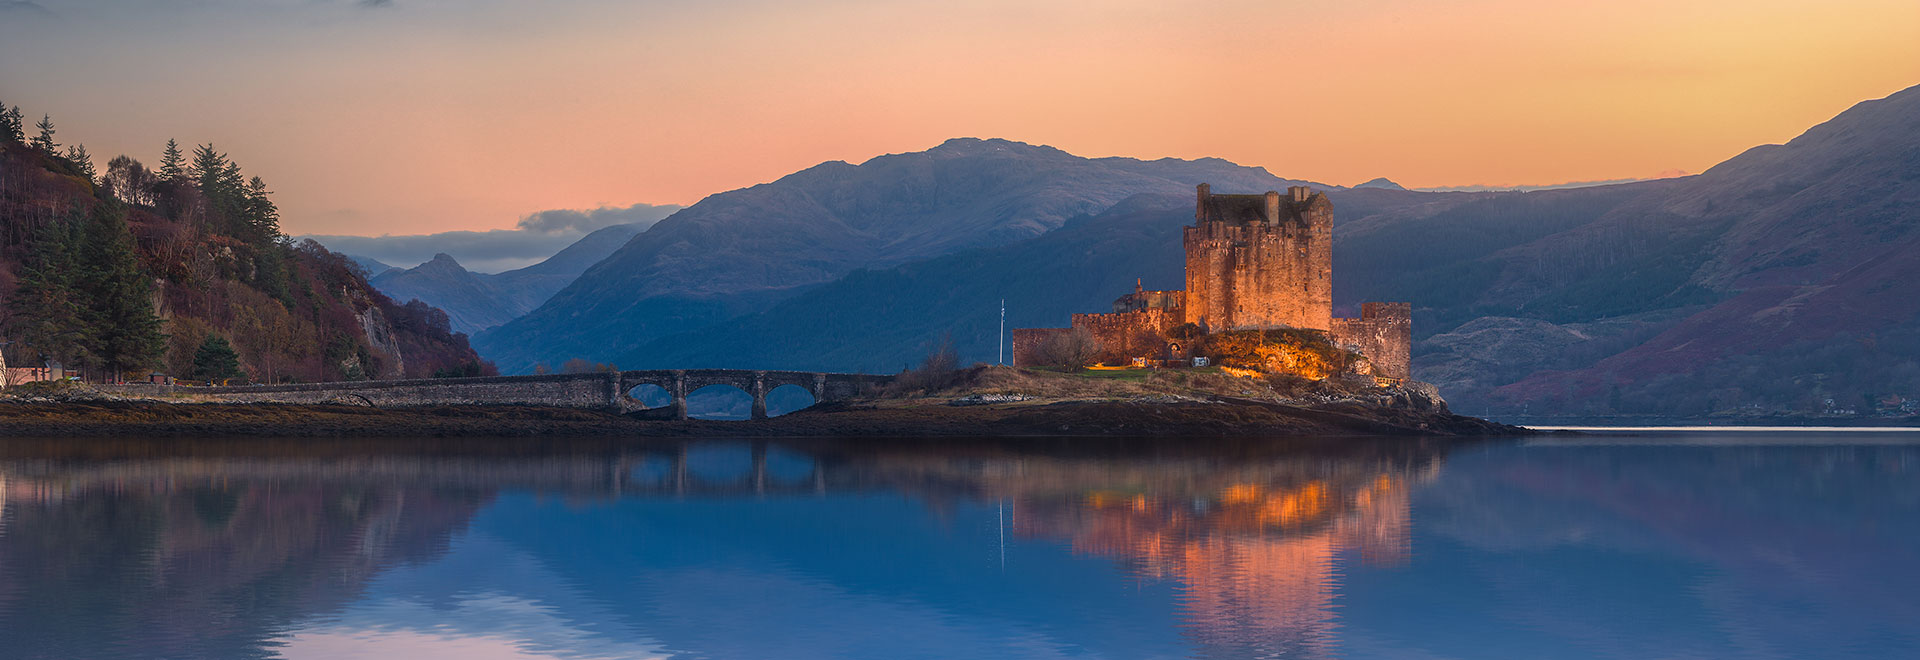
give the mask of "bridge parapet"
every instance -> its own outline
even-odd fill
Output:
[[[210,402],[315,404],[330,403],[354,403],[380,407],[460,405],[526,405],[608,410],[625,414],[646,409],[628,394],[634,387],[647,384],[660,386],[673,396],[672,418],[686,419],[686,394],[717,383],[736,387],[754,396],[754,419],[765,418],[765,397],[773,388],[790,384],[806,388],[818,402],[852,399],[870,387],[892,381],[890,376],[810,372],[695,369],[691,370],[656,370],[463,378],[343,382],[273,385],[199,387],[179,385],[133,384],[98,386],[103,390],[133,395],[171,397]]]

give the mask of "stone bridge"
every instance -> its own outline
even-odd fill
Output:
[[[435,379],[368,381],[275,385],[201,387],[178,385],[135,384],[99,386],[108,391],[154,396],[174,396],[212,402],[246,402],[303,404],[355,403],[379,407],[450,405],[531,405],[580,408],[626,413],[651,410],[629,394],[634,388],[644,385],[659,386],[672,397],[672,403],[658,410],[660,415],[673,419],[687,419],[687,394],[710,385],[729,385],[752,395],[752,419],[765,419],[767,392],[784,385],[794,385],[809,391],[816,403],[845,400],[892,381],[893,376],[764,370],[688,369]]]

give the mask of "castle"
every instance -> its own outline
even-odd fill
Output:
[[[1114,301],[1112,314],[1072,314],[1071,328],[1015,329],[1012,337],[1014,364],[1038,364],[1042,344],[1052,337],[1078,328],[1090,332],[1107,356],[1183,360],[1192,350],[1171,333],[1188,323],[1202,332],[1289,327],[1325,331],[1331,341],[1365,356],[1377,378],[1407,379],[1410,375],[1411,307],[1409,303],[1363,303],[1360,318],[1335,318],[1332,313],[1332,204],[1325,195],[1303,187],[1291,187],[1286,194],[1270,191],[1262,195],[1215,195],[1205,183],[1198,185],[1194,224],[1184,228],[1185,291],[1149,291],[1140,286]]]

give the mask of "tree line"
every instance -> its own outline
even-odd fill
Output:
[[[176,140],[167,141],[156,170],[127,155],[116,156],[101,175],[83,144],[62,148],[52,117],[43,115],[29,138],[20,107],[0,104],[0,237],[0,288],[10,264],[16,276],[0,322],[8,338],[44,359],[113,376],[167,365],[176,374],[205,380],[241,377],[237,359],[243,355],[265,380],[300,370],[317,377],[370,377],[378,358],[358,339],[354,305],[391,302],[365,291],[364,278],[335,273],[345,261],[317,246],[295,246],[279,229],[279,213],[266,183],[209,143],[185,152]],[[164,306],[178,312],[169,327],[155,312]]]

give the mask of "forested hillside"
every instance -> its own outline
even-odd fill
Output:
[[[474,374],[490,371],[461,336],[450,332],[445,314],[422,303],[396,304],[369,286],[359,265],[310,241],[295,245],[279,230],[278,213],[266,184],[209,143],[187,152],[169,139],[156,169],[126,155],[115,157],[100,172],[82,144],[63,145],[50,116],[28,127],[18,106],[0,106],[0,285],[0,342],[12,342],[7,355],[54,361],[98,379],[140,377],[153,368],[185,378],[288,382]]]

